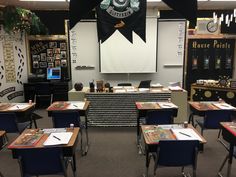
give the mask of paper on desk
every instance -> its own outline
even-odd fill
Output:
[[[114,93],[125,93],[127,91],[124,89],[118,89],[114,91],[116,92]]]
[[[64,132],[60,133],[51,133],[47,139],[43,144],[45,146],[57,145],[64,144],[68,144],[73,133],[71,132]]]
[[[11,107],[7,109],[9,110],[22,110],[28,107],[30,105],[26,104],[17,104]]]
[[[142,92],[147,92],[151,90],[148,88],[139,88],[139,91]]]
[[[176,105],[170,102],[158,102],[159,106],[162,108],[178,108]]]
[[[214,105],[220,109],[227,110],[235,109],[236,108],[226,103],[213,103]]]
[[[178,140],[197,140],[202,141],[201,137],[192,129],[190,128],[185,128],[181,129],[171,129],[172,131],[175,135]]]
[[[83,109],[85,104],[85,102],[81,101],[77,101],[75,102],[68,102],[70,103],[67,107],[67,109]]]

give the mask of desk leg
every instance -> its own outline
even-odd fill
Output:
[[[76,160],[75,153],[72,158],[73,158],[72,168],[73,170],[74,177],[78,176],[77,175],[76,166]]]
[[[83,155],[86,155],[88,153],[89,143],[88,130],[88,125],[87,121],[88,123],[87,116],[88,112],[86,109],[85,116],[85,129],[86,133],[85,131],[86,137],[86,145],[85,149],[83,153]]]
[[[192,112],[189,116],[188,123],[190,124],[191,122],[194,128],[194,114]]]
[[[137,114],[138,114],[137,121],[137,128],[136,126],[137,129],[137,133],[136,131],[137,137],[137,145],[139,148],[140,144],[140,113],[139,110]]]
[[[231,175],[231,170],[232,162],[233,158],[234,146],[233,144],[230,144],[230,148],[229,152],[228,163],[227,173],[227,177],[230,177]]]
[[[146,160],[145,167],[146,165],[146,168],[145,175],[143,176],[148,177],[148,173],[150,161],[150,159],[149,155],[150,157],[149,153],[149,149],[146,144],[145,146]]]

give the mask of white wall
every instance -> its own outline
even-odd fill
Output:
[[[28,77],[27,74],[27,57],[26,52],[25,35],[21,36],[20,34],[13,35],[9,35],[5,33],[2,26],[0,26],[0,102],[23,102],[24,99],[23,94],[23,83],[27,82]]]
[[[170,36],[168,35],[172,34],[172,38],[169,39],[161,38],[163,40],[158,40],[158,45],[162,46],[162,48],[160,47],[157,52],[158,54],[157,62],[158,69],[157,73],[147,74],[103,74],[99,72],[99,45],[97,37],[96,22],[92,21],[88,22],[81,22],[76,25],[70,32],[71,61],[72,79],[73,86],[75,82],[83,82],[84,86],[88,86],[89,81],[95,80],[99,80],[103,79],[105,82],[109,82],[113,86],[121,82],[130,82],[134,85],[138,85],[141,80],[152,80],[152,83],[156,83],[158,82],[166,86],[168,85],[168,82],[177,81],[182,81],[183,70],[182,72],[183,57],[177,62],[172,62],[174,58],[179,58],[176,52],[177,48],[176,44],[177,36],[173,38],[173,33],[178,35],[178,24],[174,29],[173,26],[166,27],[169,29],[159,29],[164,31],[163,35]],[[77,70],[74,68],[77,66],[83,66],[94,67],[90,69],[85,69]],[[164,64],[178,64],[181,66],[169,67],[164,67]],[[166,50],[162,51],[164,49],[168,49],[167,53]],[[173,39],[175,45],[173,47]],[[174,56],[168,54],[174,54]],[[167,57],[161,57],[165,55]],[[173,50],[174,52],[169,52]]]

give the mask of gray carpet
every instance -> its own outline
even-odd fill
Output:
[[[145,156],[139,154],[136,145],[136,127],[89,127],[89,133],[90,147],[87,156],[81,156],[79,150],[77,154],[77,177],[141,177],[145,170]],[[221,144],[216,141],[218,131],[212,130],[208,130],[204,132],[205,137],[208,141],[206,145],[203,153],[199,153],[198,158],[197,177],[216,177],[218,169],[226,154],[226,151]],[[20,172],[17,160],[13,159],[9,150],[3,149],[0,154],[0,170],[5,177],[20,177]],[[157,176],[164,177],[181,177],[180,168],[165,168],[167,167],[158,169]],[[51,120],[47,115],[46,111],[42,110],[35,111],[44,118],[37,120],[39,128],[53,127],[52,126]],[[232,177],[236,177],[236,164],[234,161],[232,168]],[[150,177],[153,177],[153,162],[149,171]],[[12,140],[18,135],[14,134],[9,136],[10,140]],[[72,176],[70,168],[68,170],[69,176]],[[191,172],[191,168],[186,168],[187,171]],[[225,175],[226,166],[223,171]]]

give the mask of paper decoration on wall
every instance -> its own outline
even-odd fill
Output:
[[[17,68],[17,76],[16,74],[17,80],[16,78],[17,83],[23,85],[22,78],[22,73],[24,68],[25,62],[25,58],[21,48],[16,46],[15,47],[15,52],[16,52],[18,57],[17,59],[19,62],[19,64]]]
[[[99,6],[98,5],[96,9],[97,15],[97,23],[98,39],[102,42],[103,42],[107,39],[117,30],[132,43],[133,41],[133,37],[132,32],[134,32],[144,41],[146,41],[146,0],[103,0]]]
[[[11,83],[16,81],[15,67],[14,56],[13,46],[13,42],[9,41],[5,41],[4,43],[3,41],[3,53],[5,69],[5,73],[6,83]]]

